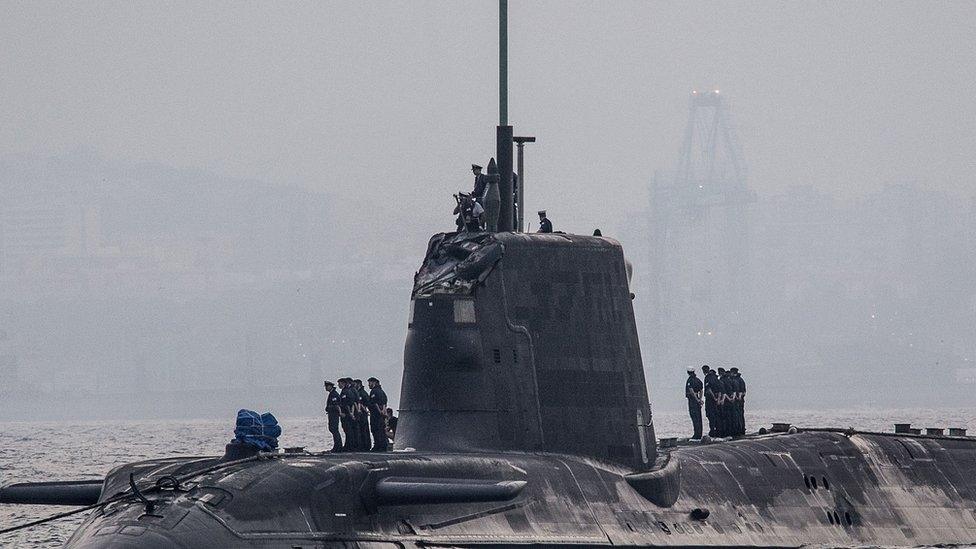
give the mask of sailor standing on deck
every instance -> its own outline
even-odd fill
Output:
[[[738,386],[735,377],[735,372],[737,368],[733,367],[728,370],[727,375],[728,379],[727,383],[732,391],[729,398],[730,405],[729,412],[729,419],[728,436],[734,437],[739,435],[739,399]]]
[[[717,377],[715,384],[716,406],[716,437],[724,437],[726,429],[725,410],[725,390],[723,378],[725,374],[725,368],[719,367],[716,371]]]
[[[369,396],[364,387],[361,379],[356,379],[354,382],[357,393],[357,403],[358,409],[357,413],[358,441],[358,451],[369,451],[371,447],[369,420]]]
[[[746,433],[746,429],[744,413],[744,402],[746,390],[746,386],[737,367],[734,367],[730,369],[732,379],[735,385],[736,397],[736,430],[734,434],[738,436],[744,436]]]
[[[339,392],[336,391],[334,383],[330,381],[325,381],[324,385],[327,395],[326,409],[328,424],[328,428],[333,440],[332,452],[341,452],[343,442],[341,437],[339,428],[341,419],[340,398]]]
[[[393,442],[395,439],[395,435],[397,427],[398,422],[398,418],[394,414],[393,408],[386,408],[386,434],[389,442]]]
[[[472,191],[471,196],[480,203],[482,200],[488,184],[488,179],[486,175],[482,173],[483,167],[472,163],[471,168],[475,178],[474,186]]]
[[[734,435],[734,398],[735,388],[729,372],[723,368],[719,368],[720,380],[723,393],[721,401],[721,423],[722,427],[720,436],[727,437]]]
[[[687,368],[688,376],[685,389],[688,403],[688,409],[692,420],[694,433],[692,439],[701,439],[703,430],[701,410],[703,402],[702,394],[703,392],[703,385],[702,380],[698,379],[694,367],[691,366]]]
[[[716,437],[718,424],[717,415],[717,395],[716,388],[717,374],[707,365],[702,365],[705,406],[705,412],[709,425],[708,435],[711,437]]]
[[[356,405],[357,395],[354,389],[350,378],[340,378],[338,382],[340,393],[341,426],[343,431],[344,437],[343,451],[355,451],[357,446],[358,430],[355,425],[356,421]]]
[[[553,229],[551,221],[547,217],[547,212],[544,210],[539,210],[538,213],[540,220],[540,226],[537,232],[540,233],[552,233]]]
[[[374,377],[370,377],[367,381],[370,389],[369,394],[369,406],[370,426],[373,439],[373,445],[370,451],[377,452],[387,452],[386,421],[387,397],[378,379]]]

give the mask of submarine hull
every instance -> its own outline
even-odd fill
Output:
[[[751,546],[762,547],[966,544],[976,542],[976,444],[972,438],[909,437],[877,433],[845,433],[826,430],[747,437],[736,441],[680,446],[659,457],[657,471],[664,471],[661,482],[644,483],[626,467],[581,456],[534,453],[430,453],[277,455],[221,465],[217,459],[167,460],[137,463],[120,467],[107,476],[103,498],[127,489],[130,472],[145,486],[166,474],[185,479],[178,489],[159,490],[145,496],[155,502],[150,512],[138,497],[107,504],[94,512],[66,545],[71,548],[241,547],[268,548],[323,547],[518,546]]]

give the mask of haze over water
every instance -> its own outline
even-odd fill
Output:
[[[471,188],[469,166],[493,155],[497,112],[495,4],[418,1],[394,5],[221,3],[168,5],[140,2],[7,4],[0,11],[0,327],[0,482],[74,473],[101,476],[113,465],[145,456],[219,452],[234,412],[244,406],[298,419],[320,413],[322,379],[378,376],[396,407],[411,282],[432,233],[454,229],[451,193]],[[971,414],[976,376],[976,103],[970,101],[976,70],[972,33],[976,4],[672,3],[520,1],[509,6],[510,115],[516,134],[537,136],[525,157],[526,211],[546,208],[557,230],[617,238],[635,267],[634,306],[658,431],[681,435],[684,370],[687,365],[740,366],[749,385],[749,408],[764,419],[888,430],[896,420],[976,428]],[[700,160],[705,144],[682,151],[688,132],[709,132],[691,117],[692,91],[723,97],[729,141],[717,164],[734,177],[691,185],[683,159]],[[318,420],[296,420],[285,436],[322,449]],[[50,545],[70,531],[69,522],[16,539]],[[742,209],[714,204],[733,179],[742,186]],[[822,422],[804,412],[760,412],[777,409],[852,410],[824,413]],[[653,191],[655,182],[678,189],[670,202]],[[22,519],[35,510],[0,510]],[[728,247],[731,227],[740,238]]]
[[[495,4],[307,5],[284,10],[272,5],[108,3],[69,6],[34,1],[6,6],[0,25],[0,235],[0,415],[7,418],[218,417],[243,405],[308,416],[324,377],[378,375],[396,403],[410,283],[431,233],[453,229],[451,193],[471,186],[469,164],[492,156],[497,109]],[[976,19],[976,4],[872,4],[600,3],[519,2],[510,8],[510,117],[517,132],[539,138],[526,148],[527,211],[546,208],[557,229],[589,235],[596,228],[621,241],[636,270],[634,303],[653,401],[660,408],[680,408],[682,371],[688,364],[739,365],[759,407],[970,405],[976,384],[976,213],[973,200],[976,105],[968,101],[976,67],[969,22]],[[731,218],[706,195],[694,210],[652,195],[651,186],[681,181],[691,91],[721,92],[746,202]],[[683,189],[726,192],[730,182],[715,177]],[[720,149],[717,173],[726,173],[730,161]],[[741,246],[722,243],[730,232],[741,233]],[[654,244],[665,233],[689,236]]]

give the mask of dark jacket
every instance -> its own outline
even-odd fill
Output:
[[[724,389],[717,374],[713,371],[710,371],[706,376],[704,382],[706,401],[712,404],[716,403],[720,394],[724,393]]]
[[[730,396],[736,392],[736,385],[734,379],[727,373],[726,375],[721,377],[720,379],[722,390],[725,394]]]
[[[334,388],[328,392],[327,398],[326,411],[328,415],[340,415],[341,398],[339,392]]]
[[[363,387],[357,388],[357,393],[358,398],[357,402],[364,407],[368,409],[370,405],[369,402],[369,395]]]
[[[734,378],[737,393],[746,393],[746,386],[745,382],[741,376],[741,374],[736,374]]]
[[[685,395],[688,400],[697,402],[697,398],[695,395],[703,391],[703,382],[696,376],[688,376],[686,383],[686,390]]]
[[[381,387],[378,385],[369,391],[370,406],[370,412],[376,414],[381,414],[385,412],[388,401],[387,396]]]
[[[483,173],[475,176],[475,182],[474,187],[472,192],[472,196],[479,199],[483,197],[486,189],[488,185],[488,178],[486,174]]]
[[[349,414],[355,414],[355,406],[358,399],[358,395],[355,389],[350,385],[348,385],[340,391],[340,405],[344,413]]]

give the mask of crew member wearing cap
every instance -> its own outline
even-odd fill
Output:
[[[357,447],[358,431],[356,427],[356,403],[358,395],[352,385],[351,378],[341,378],[337,380],[340,391],[340,408],[341,412],[340,419],[342,429],[344,436],[343,451],[355,451]]]
[[[476,164],[472,164],[471,169],[475,177],[474,187],[471,196],[480,203],[485,193],[488,183],[488,179],[486,175],[482,173],[483,167]]]
[[[369,418],[369,395],[365,389],[361,379],[355,379],[354,382],[358,397],[357,402],[358,409],[357,414],[358,440],[357,450],[362,451],[369,451],[371,448]]]
[[[735,430],[734,425],[735,421],[734,404],[735,388],[729,371],[723,368],[719,368],[720,381],[723,393],[720,403],[721,429],[720,436],[725,437],[733,436]]]
[[[708,433],[710,437],[716,437],[718,430],[717,407],[717,394],[718,392],[716,384],[718,379],[717,374],[707,364],[701,367],[703,374],[704,394],[705,402],[704,406],[709,425],[709,429]]]
[[[377,452],[383,452],[387,451],[386,420],[386,412],[388,401],[387,396],[382,388],[378,379],[374,377],[370,377],[367,381],[370,389],[369,394],[369,408],[370,424],[373,441],[373,446],[370,451]]]
[[[727,370],[727,383],[732,392],[729,398],[729,412],[727,435],[733,437],[738,436],[739,431],[738,396],[738,387],[735,378],[735,373],[738,368],[732,367]]]
[[[725,368],[719,367],[715,370],[716,376],[714,386],[716,413],[716,427],[714,436],[719,437],[725,436],[725,388],[723,379],[725,375]]]
[[[386,433],[388,442],[394,441],[398,422],[398,418],[394,414],[393,408],[386,408]]]
[[[457,215],[456,222],[458,232],[462,231],[475,232],[481,231],[484,208],[469,195],[460,192],[456,197],[457,203],[453,213]]]
[[[736,411],[736,429],[734,434],[738,436],[745,436],[746,430],[744,411],[744,401],[746,390],[746,386],[737,367],[730,368],[730,370],[736,393],[735,409]]]
[[[330,381],[325,381],[324,385],[327,395],[326,410],[328,422],[328,428],[333,440],[332,452],[341,452],[343,443],[339,430],[341,413],[340,406],[340,396],[338,391],[336,391],[334,383]]]
[[[701,409],[703,402],[703,384],[701,380],[697,378],[695,368],[691,366],[687,368],[688,377],[686,381],[686,396],[688,403],[688,407],[694,430],[693,439],[700,439],[703,431]]]
[[[537,232],[542,233],[552,233],[553,230],[551,221],[547,217],[547,212],[544,210],[539,210],[538,213],[540,220],[540,226]]]

